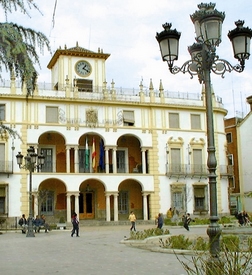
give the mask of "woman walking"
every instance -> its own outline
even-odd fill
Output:
[[[76,237],[79,237],[79,222],[77,218],[77,214],[75,213],[73,214],[72,223],[73,227],[71,235],[72,238],[75,233],[76,233]]]
[[[133,211],[131,211],[131,212],[128,219],[129,219],[131,223],[131,227],[130,229],[132,232],[132,230],[136,231],[135,225],[136,217]]]

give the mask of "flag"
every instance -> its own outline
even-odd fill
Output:
[[[96,157],[95,144],[95,140],[93,137],[92,150],[92,164],[93,170],[95,168],[96,164]]]
[[[99,162],[99,166],[102,172],[103,170],[104,172],[105,167],[104,158],[104,146],[102,138],[100,141],[100,149]]]
[[[85,170],[88,171],[89,171],[89,155],[88,142],[86,138],[85,154]]]

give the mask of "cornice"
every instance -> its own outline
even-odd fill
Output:
[[[84,57],[100,59],[105,59],[105,60],[111,55],[109,54],[103,53],[103,51],[99,49],[98,48],[98,52],[94,52],[78,46],[78,42],[76,46],[71,48],[67,48],[61,49],[62,48],[57,49],[47,66],[48,69],[52,69],[52,68],[55,64],[60,56],[65,56]]]

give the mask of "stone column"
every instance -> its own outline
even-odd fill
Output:
[[[105,146],[105,164],[106,174],[109,174],[109,148],[106,148]]]
[[[71,222],[71,194],[68,193],[66,194],[67,198],[67,222]]]
[[[113,194],[114,198],[114,221],[118,221],[118,193],[115,193]]]
[[[70,146],[66,146],[66,167],[67,171],[65,172],[70,173]]]
[[[106,221],[111,221],[110,208],[110,194],[108,193],[105,194],[106,198]]]
[[[113,148],[113,174],[116,174],[117,173],[117,169],[116,154],[116,148]]]
[[[38,197],[38,193],[36,192],[33,193],[34,199],[34,217],[36,217],[37,216],[39,212]]]
[[[75,146],[74,149],[74,171],[75,173],[79,173],[79,161],[78,150],[78,146]]]
[[[75,212],[77,215],[79,219],[79,193],[77,193],[73,196],[75,196]]]
[[[141,149],[142,155],[142,173],[145,174],[146,174],[146,159],[145,155],[146,149],[141,148],[143,149]]]
[[[148,220],[148,209],[147,200],[147,196],[148,194],[143,192],[142,194],[143,198],[143,216],[144,220]]]

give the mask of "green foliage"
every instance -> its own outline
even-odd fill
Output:
[[[12,13],[13,11],[17,11],[19,8],[21,12],[28,15],[29,17],[28,10],[29,9],[34,8],[38,10],[39,10],[37,6],[34,2],[35,1],[27,0],[0,0],[0,4],[2,7],[5,13],[6,18],[7,20],[7,13]]]
[[[0,139],[4,140],[8,140],[9,136],[13,138],[20,138],[18,139],[22,140],[19,134],[11,128],[7,126],[5,126],[0,120]]]
[[[60,217],[59,222],[60,223],[65,223],[65,218],[64,217]]]
[[[27,91],[27,97],[32,94],[35,89],[36,84],[37,72],[34,65],[36,64],[40,65],[39,60],[39,56],[37,52],[37,46],[42,54],[44,48],[50,50],[49,41],[43,33],[34,30],[29,28],[25,28],[14,23],[5,22],[0,24],[0,73],[4,67],[6,71],[13,73],[21,78],[23,84],[25,83]],[[27,0],[0,0],[0,4],[3,8],[7,17],[7,12],[17,11],[19,8],[23,13],[28,15],[27,8],[34,8],[38,10],[37,5],[33,1]],[[26,8],[25,3],[28,3]]]
[[[170,233],[168,229],[165,230],[157,228],[153,228],[151,229],[147,229],[143,231],[139,231],[135,232],[131,231],[130,235],[130,239],[135,240],[143,240],[149,237],[165,235],[171,234]]]
[[[166,248],[175,249],[177,249],[186,250],[190,248],[192,244],[192,241],[187,238],[183,235],[179,235],[177,236],[172,236],[166,240],[165,245]]]
[[[6,221],[6,219],[4,218],[0,218],[0,223],[1,229],[3,225]]]
[[[209,245],[208,241],[207,241],[203,238],[202,237],[198,237],[193,244],[193,248],[192,249],[194,250],[205,251],[209,249]]]
[[[238,236],[230,235],[223,235],[221,241],[220,240],[221,250],[223,251],[228,250],[226,251],[234,252],[239,251],[239,245],[240,241]]]
[[[185,256],[182,260],[177,254],[176,256],[179,262],[180,262],[187,274],[192,275],[215,275],[219,274],[224,275],[247,275],[252,274],[252,267],[250,261],[251,261],[252,253],[250,252],[236,251],[238,252],[230,252],[228,248],[224,244],[223,250],[218,257],[215,258],[211,257],[208,251],[202,252],[195,252],[195,256],[190,258]]]
[[[248,251],[251,252],[252,252],[252,238],[248,238]]]

